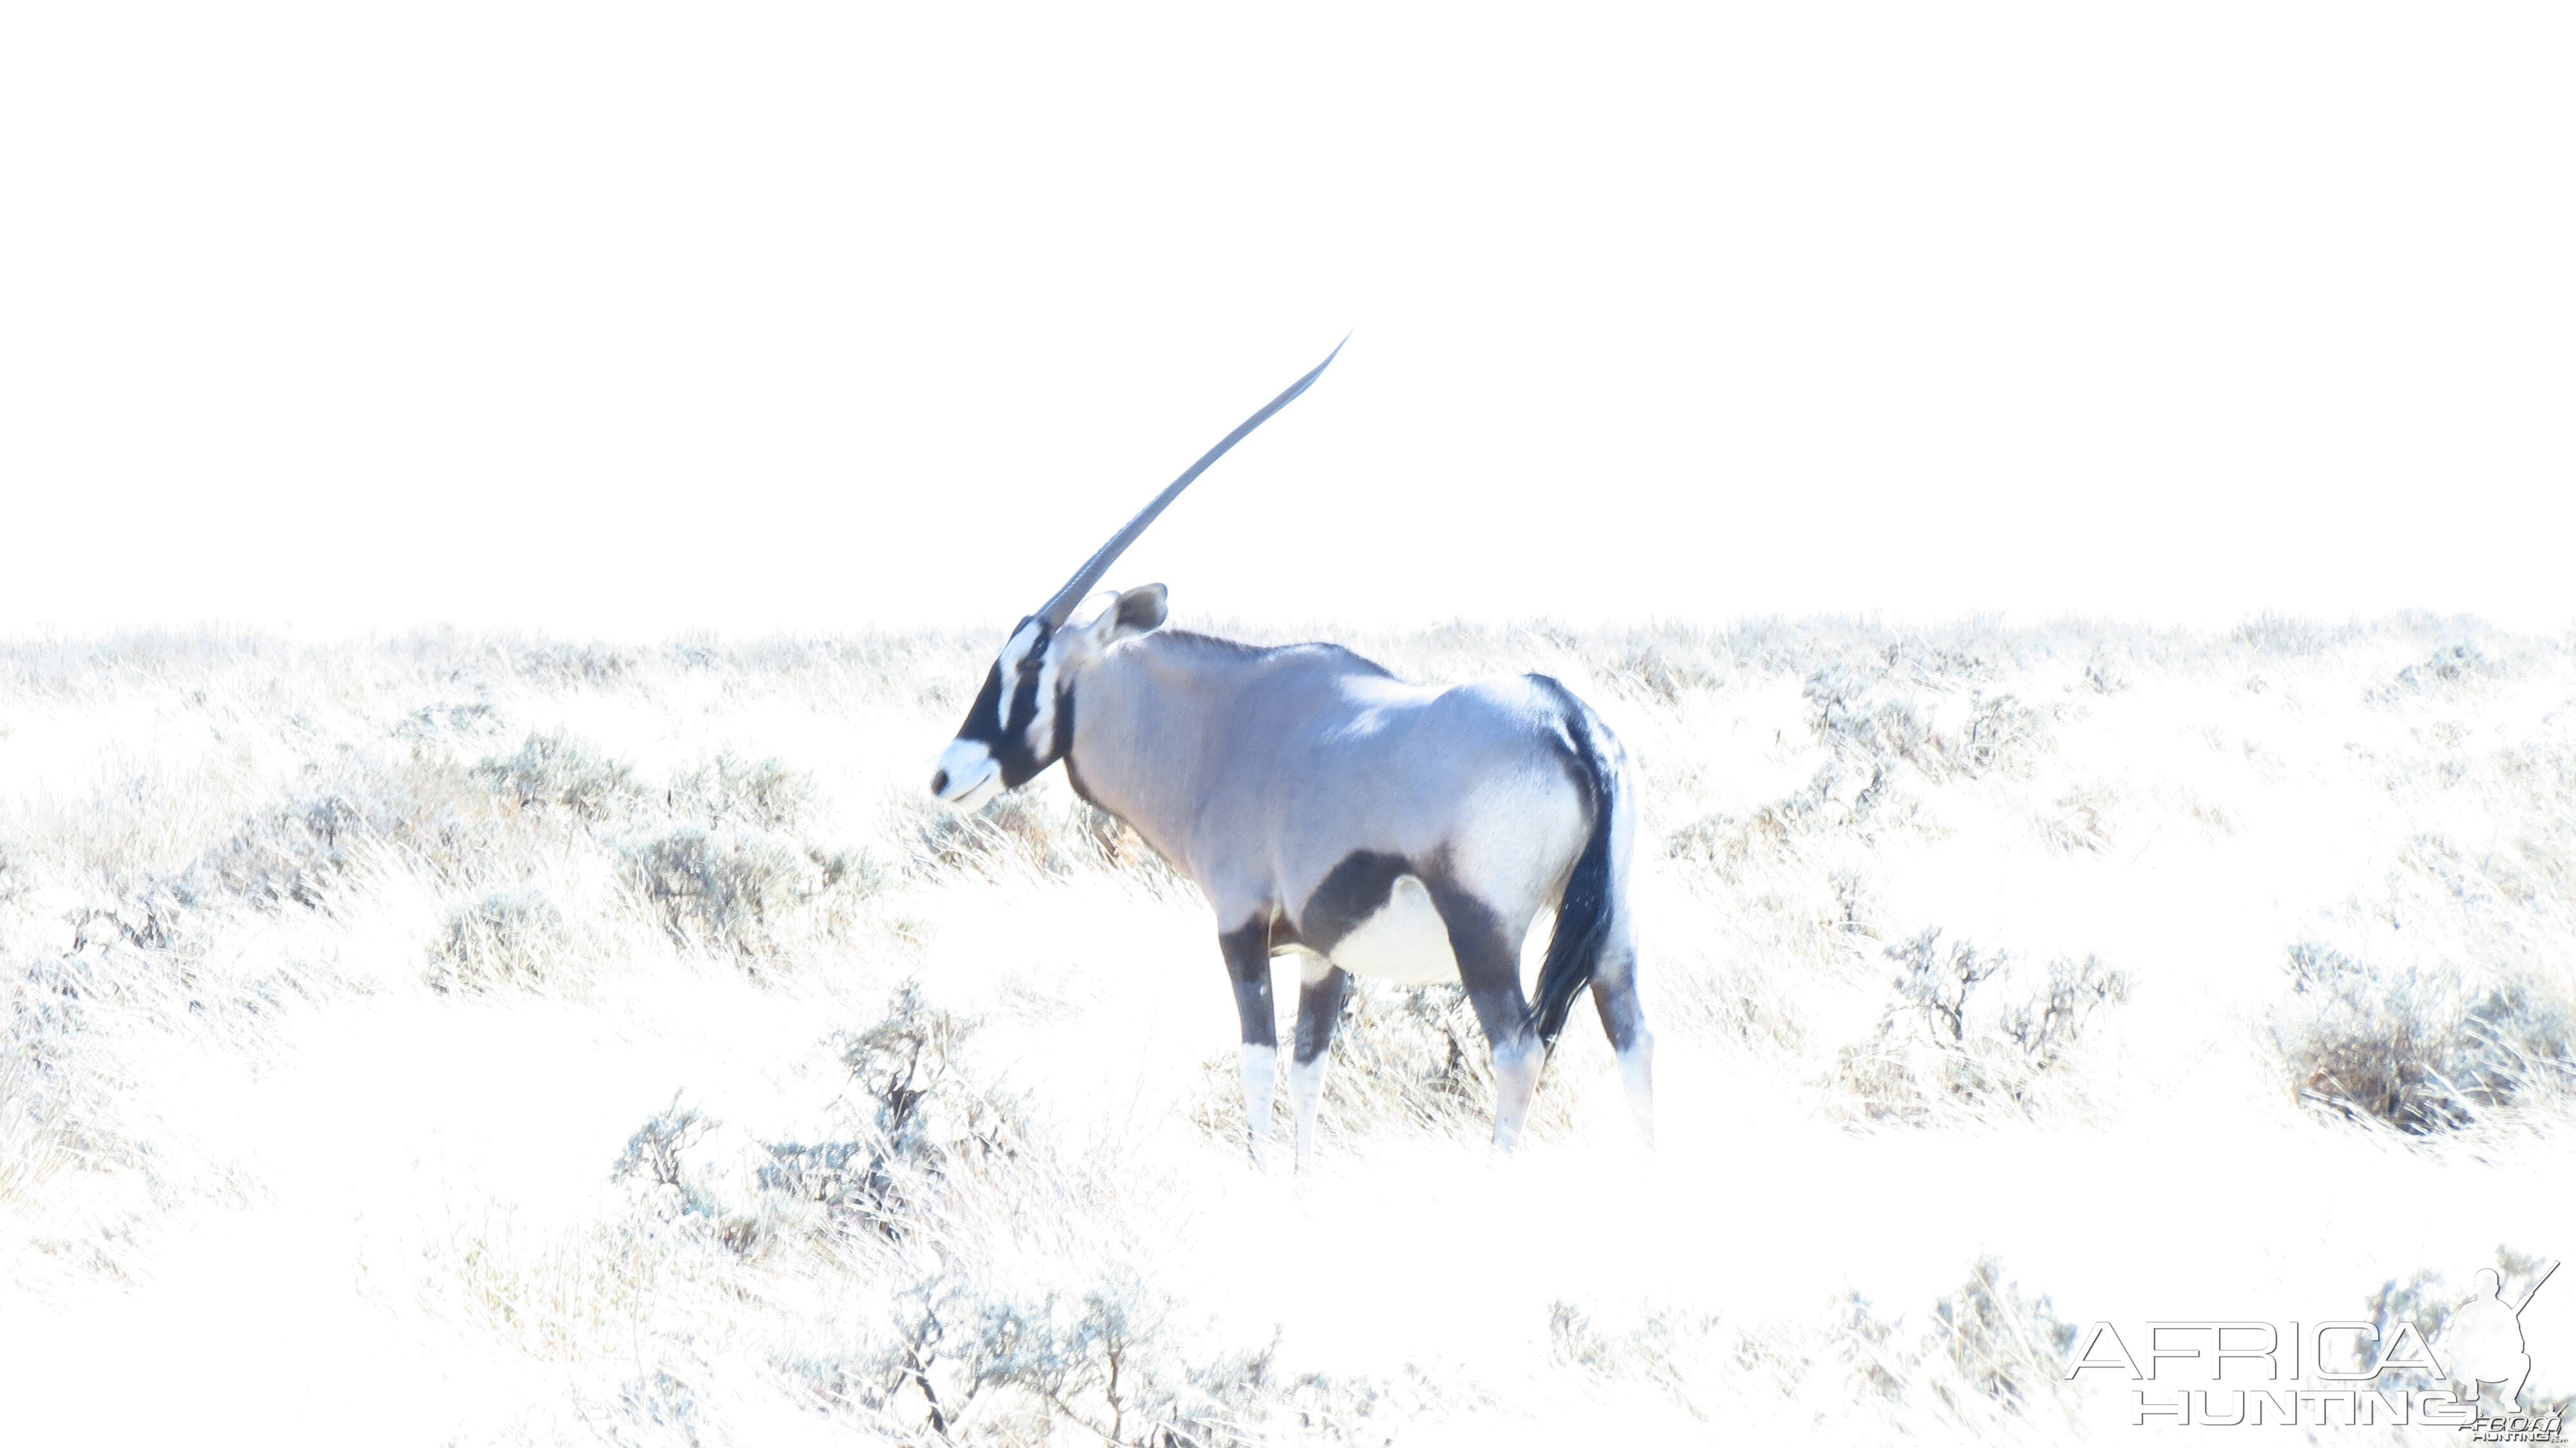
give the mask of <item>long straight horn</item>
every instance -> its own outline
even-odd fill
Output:
[[[1050,629],[1061,625],[1072,610],[1130,545],[1181,492],[1233,446],[1302,393],[1323,373],[1347,341],[1347,337],[1317,366],[1232,431],[1157,496],[1104,544],[1037,613]]]

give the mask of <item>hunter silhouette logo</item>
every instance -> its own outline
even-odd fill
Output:
[[[2503,1302],[2501,1275],[2494,1269],[2480,1269],[2475,1278],[2478,1297],[2454,1312],[2443,1334],[2451,1381],[2460,1400],[2475,1404],[2480,1417],[2498,1417],[2521,1413],[2520,1395],[2531,1370],[2520,1315],[2559,1265],[2552,1263],[2513,1306]],[[2488,1386],[2501,1386],[2501,1393],[2486,1394]]]

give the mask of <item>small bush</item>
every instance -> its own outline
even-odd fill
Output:
[[[1993,667],[1975,656],[1899,644],[1873,656],[1830,663],[1807,674],[1803,685],[1812,733],[1831,753],[1805,786],[1741,817],[1720,812],[1685,825],[1664,839],[1668,857],[1704,862],[1726,881],[1738,880],[1748,866],[1777,858],[1805,839],[1844,834],[1867,842],[1881,829],[1912,819],[1916,804],[1902,785],[1908,779],[1937,783],[2019,770],[2047,744],[2047,717],[2010,694],[1986,691]]]
[[[1309,1430],[1330,1425],[1336,1406],[1364,1417],[1372,1401],[1316,1374],[1287,1379],[1276,1370],[1274,1345],[1201,1357],[1190,1353],[1174,1321],[1178,1304],[1130,1269],[1113,1265],[1067,1284],[980,1282],[951,1267],[921,1277],[899,1295],[881,1347],[854,1375],[864,1402],[892,1423],[911,1412],[942,1443],[1053,1442],[1060,1424],[1116,1448],[1246,1448],[1276,1439],[1262,1425],[1284,1417]]]
[[[1709,1403],[1711,1339],[1722,1323],[1716,1314],[1687,1313],[1663,1306],[1647,1310],[1634,1326],[1623,1331],[1602,1327],[1592,1315],[1573,1303],[1558,1301],[1550,1304],[1548,1328],[1552,1355],[1559,1361],[1606,1380],[1639,1380],[1662,1392],[1696,1419],[1711,1421],[1715,1404]]]
[[[489,824],[464,808],[463,782],[440,768],[378,768],[361,761],[331,788],[291,795],[245,820],[231,836],[176,874],[156,880],[144,893],[162,895],[161,906],[202,909],[228,897],[264,910],[316,906],[369,850],[384,850],[441,875],[467,870],[491,845]]]
[[[2127,977],[2104,967],[2098,956],[2088,956],[2080,964],[2060,959],[2050,964],[2047,982],[2034,997],[2009,1007],[2002,1018],[2002,1032],[2019,1047],[2034,1071],[2044,1071],[2057,1064],[2076,1045],[2093,1015],[2105,1006],[2126,999]]]
[[[2062,1067],[2101,1009],[2126,999],[2128,980],[2096,958],[2051,961],[2042,980],[2028,990],[2012,990],[2026,975],[2007,952],[1983,952],[1964,940],[1941,950],[1937,926],[1885,950],[1898,967],[1889,1004],[1872,1039],[1843,1049],[1837,1075],[1867,1118],[1925,1123],[1941,1105],[2035,1105],[2043,1078]]]
[[[1810,1397],[1845,1408],[1870,1403],[1896,1406],[1911,1430],[1922,1426],[1921,1406],[1933,1406],[1950,1424],[1992,1429],[2032,1415],[2063,1389],[2062,1364],[2078,1335],[2045,1298],[2029,1299],[1990,1256],[1975,1263],[1965,1284],[1933,1301],[1924,1330],[1910,1333],[1906,1314],[1889,1315],[1855,1292],[1834,1299],[1821,1320],[1738,1326],[1720,1315],[1652,1305],[1625,1326],[1604,1325],[1580,1305],[1552,1303],[1547,1327],[1554,1358],[1607,1384],[1652,1388],[1701,1422],[1726,1422],[1747,1389],[1792,1400]],[[1933,1405],[1908,1404],[1909,1398],[1928,1387]]]
[[[116,945],[182,955],[193,954],[205,944],[202,912],[224,899],[221,881],[201,864],[179,874],[149,878],[141,887],[127,890],[111,904],[82,906],[69,913],[74,929],[75,950],[88,950]]]
[[[845,1134],[823,1142],[764,1142],[750,1176],[753,1199],[739,1202],[720,1190],[717,1175],[688,1159],[719,1124],[676,1099],[637,1130],[611,1171],[612,1179],[634,1184],[660,1220],[693,1219],[711,1242],[740,1257],[755,1257],[779,1248],[828,1246],[846,1232],[901,1243],[960,1172],[1018,1159],[1025,1140],[1018,1099],[975,1083],[963,1068],[963,1049],[978,1025],[926,1003],[917,984],[906,983],[890,1000],[885,1018],[836,1042],[854,1090],[840,1105]]]
[[[630,882],[658,912],[674,938],[681,943],[729,947],[748,954],[776,947],[788,919],[823,889],[822,870],[807,852],[783,837],[752,829],[707,829],[687,826],[627,843],[623,851]]]
[[[473,775],[496,792],[526,808],[559,809],[585,821],[599,821],[630,806],[641,796],[630,767],[564,731],[530,735],[515,754],[489,758],[474,766]]]
[[[443,991],[485,989],[510,984],[537,984],[546,977],[570,941],[570,928],[562,911],[540,891],[523,888],[491,892],[450,912],[444,933],[432,949],[430,981],[434,988]]]
[[[615,1416],[654,1438],[694,1448],[708,1440],[701,1400],[696,1389],[686,1380],[663,1368],[630,1378],[618,1387],[614,1407]],[[607,1440],[622,1447],[631,1441],[625,1434],[611,1434]]]
[[[1596,677],[1638,698],[1666,705],[1677,704],[1688,694],[1721,688],[1726,679],[1706,656],[1656,639],[1635,640],[1592,668]]]
[[[1803,842],[1843,833],[1867,841],[1883,826],[1908,818],[1910,804],[1897,791],[1893,760],[1851,761],[1839,757],[1827,760],[1805,786],[1742,817],[1724,813],[1711,814],[1673,831],[1665,840],[1666,857],[1703,864],[1729,884],[1741,881],[1750,867],[1778,861]]]
[[[1954,1047],[1966,1043],[1968,1001],[1976,987],[2008,966],[2008,955],[1983,955],[1967,941],[1953,942],[1945,957],[1938,949],[1940,930],[1935,926],[1913,939],[1888,948],[1886,954],[1900,965],[1895,984],[1899,997],[1912,1006],[1931,1027],[1934,1038]]]
[[[964,1067],[965,1048],[980,1024],[928,1003],[917,982],[907,982],[895,992],[881,1020],[838,1041],[840,1057],[857,1092],[850,1138],[816,1144],[789,1142],[768,1145],[769,1162],[757,1171],[761,1190],[818,1205],[832,1225],[861,1227],[888,1236],[902,1235],[904,1209],[917,1203],[925,1187],[961,1167],[1010,1157],[1020,1149],[1020,1104],[1006,1094],[974,1083]]]
[[[2461,1128],[2538,1085],[2564,1085],[2576,1078],[2576,1025],[2564,1000],[2530,982],[2507,976],[2474,982],[2456,969],[2389,972],[2310,940],[2292,947],[2288,962],[2293,998],[2275,1015],[2274,1034],[2299,1099],[2349,1120],[2375,1120],[2416,1135]]]
[[[2274,613],[2264,613],[2239,625],[2228,637],[2231,644],[2260,656],[2283,658],[2308,658],[2318,656],[2351,639],[2357,631],[2351,626],[2328,625]]]
[[[2508,671],[2473,641],[2462,641],[2441,647],[2425,659],[2402,668],[2390,683],[2373,693],[2376,698],[2390,699],[2409,694],[2430,692],[2485,678],[2499,677]]]
[[[216,878],[227,892],[261,905],[318,906],[328,885],[348,869],[354,848],[380,834],[361,801],[336,792],[288,804],[248,826],[208,859]]]
[[[812,807],[813,777],[792,769],[774,757],[746,760],[726,751],[702,765],[675,776],[666,794],[674,813],[701,820],[711,827],[731,823],[767,831],[791,831],[801,824]]]
[[[1992,673],[1991,666],[1971,657],[1931,656],[1892,645],[1878,660],[1830,664],[1808,675],[1804,685],[1814,731],[1839,757],[1866,767],[1902,760],[1930,779],[1971,778],[2017,765],[2046,743],[2046,717],[2008,693],[1988,693],[1981,680]]]
[[[1931,1337],[1969,1387],[2016,1411],[2061,1382],[2065,1360],[2075,1343],[2078,1329],[2058,1318],[2048,1297],[2030,1300],[2004,1278],[2001,1263],[1991,1256],[1977,1260],[1966,1283],[1934,1304]]]
[[[647,1120],[632,1136],[612,1168],[611,1179],[653,1189],[685,1190],[687,1182],[685,1154],[719,1124],[694,1108],[683,1107],[675,1094],[671,1105]]]
[[[0,1203],[35,1200],[47,1181],[66,1169],[104,1157],[99,1133],[84,1129],[83,1108],[92,1105],[106,1083],[95,1080],[81,1049],[89,1012],[81,989],[62,961],[34,965],[0,987],[0,1076]]]
[[[520,677],[545,687],[600,686],[622,682],[638,673],[645,659],[640,651],[600,643],[514,645],[505,650],[505,660]]]

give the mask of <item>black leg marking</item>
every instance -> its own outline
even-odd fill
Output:
[[[1597,980],[1591,987],[1591,992],[1606,1034],[1614,1050],[1624,1053],[1630,1050],[1645,1029],[1641,1005],[1632,982],[1622,981],[1616,984]]]
[[[1493,911],[1485,903],[1438,876],[1426,881],[1446,927],[1464,987],[1491,1046],[1496,1079],[1494,1144],[1507,1151],[1515,1144],[1527,1116],[1544,1059],[1520,981],[1518,941],[1512,940]]]
[[[1296,924],[1304,944],[1327,956],[1335,944],[1386,905],[1396,879],[1406,873],[1419,873],[1401,856],[1362,850],[1344,857],[1309,896]]]
[[[1222,933],[1219,938],[1234,991],[1242,1027],[1242,1073],[1250,1152],[1256,1166],[1263,1164],[1270,1128],[1276,1078],[1276,1025],[1272,986],[1268,910],[1261,917],[1240,928]]]
[[[1517,943],[1507,940],[1499,918],[1481,900],[1435,876],[1425,880],[1445,926],[1465,989],[1491,1044],[1499,1048],[1532,1037],[1527,1003],[1520,981],[1520,961]]]
[[[1311,1166],[1318,1116],[1332,1037],[1346,996],[1348,977],[1344,970],[1324,964],[1320,972],[1308,974],[1301,988],[1293,1061],[1288,1072],[1296,1129],[1296,1161],[1301,1171]]]
[[[1633,944],[1623,940],[1604,952],[1589,988],[1606,1034],[1614,1050],[1624,1055],[1642,1039],[1650,1042],[1636,985],[1636,956]]]
[[[1345,1000],[1349,976],[1338,967],[1329,967],[1321,978],[1305,983],[1301,989],[1295,1041],[1294,1060],[1301,1065],[1311,1063],[1328,1051]]]
[[[1220,944],[1233,987],[1241,1022],[1243,1044],[1276,1047],[1276,1019],[1271,977],[1271,959],[1266,918],[1220,935]]]
[[[1651,1147],[1654,1140],[1653,1070],[1654,1036],[1646,1024],[1636,986],[1636,959],[1633,944],[1623,943],[1605,955],[1590,989],[1606,1034],[1617,1055],[1634,1123],[1642,1139]]]

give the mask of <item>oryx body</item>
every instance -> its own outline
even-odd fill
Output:
[[[1651,1133],[1651,1046],[1635,993],[1635,940],[1626,895],[1634,817],[1623,754],[1608,728],[1573,694],[1543,675],[1490,679],[1442,689],[1409,684],[1347,650],[1323,643],[1264,649],[1161,628],[1167,609],[1160,584],[1128,591],[1084,624],[1067,624],[1073,601],[1198,469],[1191,470],[1010,638],[932,784],[941,798],[970,809],[1063,758],[1076,791],[1129,825],[1207,895],[1241,1017],[1245,1098],[1256,1155],[1266,1140],[1277,1062],[1271,959],[1292,950],[1306,957],[1290,1074],[1301,1162],[1308,1156],[1330,1040],[1351,973],[1410,983],[1461,982],[1495,1053],[1497,1143],[1509,1147],[1521,1129],[1544,1058],[1577,995],[1588,985],[1620,1060],[1639,1128]],[[1538,914],[1557,912],[1534,1010],[1520,984],[1521,947]],[[1237,438],[1302,390],[1314,373],[1235,434]]]

